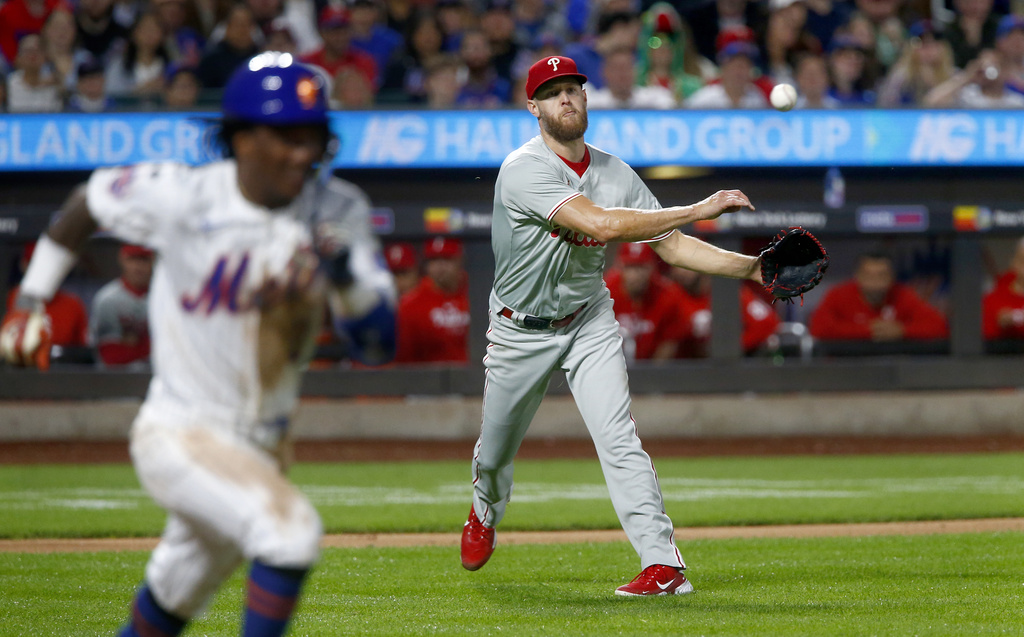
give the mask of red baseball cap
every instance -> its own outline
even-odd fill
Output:
[[[587,76],[578,72],[575,61],[565,56],[551,56],[539,60],[530,67],[525,88],[527,98],[532,99],[537,89],[543,84],[551,80],[562,77],[573,77],[580,81],[581,85],[587,82]]]
[[[625,243],[620,246],[618,254],[618,260],[619,264],[624,266],[653,265],[657,263],[657,255],[649,245],[645,243]]]
[[[320,13],[318,17],[318,26],[321,28],[330,28],[347,26],[350,21],[350,15],[346,8],[327,5]]]
[[[126,257],[141,257],[145,258],[152,257],[154,254],[153,250],[140,245],[130,244],[123,244],[120,249],[121,254]]]
[[[417,262],[415,251],[412,245],[408,243],[396,243],[387,247],[385,251],[385,256],[389,269],[393,271],[397,271],[410,270],[416,268]]]
[[[728,45],[735,42],[742,42],[750,44],[754,44],[756,40],[755,32],[751,28],[744,25],[738,25],[721,30],[716,37],[715,45],[716,52],[720,52]]]
[[[462,243],[457,239],[449,238],[441,236],[437,236],[429,240],[425,246],[424,251],[424,256],[426,259],[439,258],[457,258],[462,256]]]

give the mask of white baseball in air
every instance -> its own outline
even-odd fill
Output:
[[[797,99],[797,91],[791,84],[781,83],[774,86],[770,94],[770,101],[773,107],[778,110],[784,112],[791,110],[796,105]]]

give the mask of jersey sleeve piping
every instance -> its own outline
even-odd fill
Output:
[[[562,206],[573,199],[577,197],[582,196],[582,193],[577,192],[568,196],[556,204],[546,216],[547,221],[551,221],[554,216]]]

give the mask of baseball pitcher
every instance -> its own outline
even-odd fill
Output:
[[[222,582],[243,562],[250,562],[243,635],[283,635],[307,573],[317,558],[322,526],[308,499],[285,478],[289,418],[297,402],[300,374],[311,355],[328,295],[339,312],[338,325],[356,326],[350,337],[357,343],[372,330],[375,349],[393,348],[395,290],[381,258],[348,210],[360,203],[350,187],[314,173],[331,141],[322,79],[286,54],[263,53],[238,69],[225,89],[221,138],[228,158],[199,167],[159,163],[96,170],[85,185],[74,192],[40,242],[22,285],[17,310],[6,318],[0,337],[8,361],[45,366],[47,328],[39,309],[73,265],[76,251],[98,226],[127,242],[148,246],[158,254],[149,294],[153,379],[131,432],[130,453],[141,484],[170,515],[162,539],[153,553],[122,636],[176,635],[199,613]],[[373,330],[359,323],[368,316],[379,323]]]
[[[495,186],[492,243],[497,268],[491,294],[482,427],[472,463],[473,503],[462,536],[461,557],[464,568],[475,571],[488,561],[496,544],[495,528],[502,519],[512,490],[514,457],[556,369],[562,369],[597,449],[615,510],[628,537],[640,556],[642,572],[615,592],[619,595],[655,595],[688,593],[694,589],[683,573],[685,565],[673,539],[673,524],[665,512],[657,477],[650,458],[642,448],[632,416],[622,342],[603,275],[606,245],[610,242],[648,242],[661,259],[672,265],[717,275],[760,281],[760,258],[722,250],[679,232],[677,226],[753,206],[741,191],[721,191],[694,205],[663,208],[636,173],[621,160],[583,142],[587,123],[586,77],[578,72],[573,59],[559,56],[542,59],[531,67],[526,84],[527,108],[539,121],[540,134],[509,155],[501,166]]]

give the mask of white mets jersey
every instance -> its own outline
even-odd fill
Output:
[[[311,181],[298,198],[286,207],[272,211],[245,200],[237,185],[236,162],[225,160],[195,168],[168,162],[95,170],[87,185],[87,205],[101,228],[128,242],[149,246],[158,253],[149,295],[153,377],[142,412],[169,425],[189,423],[225,426],[270,445],[285,426],[297,400],[300,372],[310,357],[323,312],[321,296],[280,312],[260,311],[256,292],[268,281],[286,281],[291,274],[289,263],[296,254],[312,250],[311,218],[314,200],[321,202],[318,223],[333,223],[341,235],[359,234],[343,221],[346,209],[366,202],[354,200],[351,189],[333,182],[321,193]]]
[[[640,209],[658,209],[662,206],[636,173],[619,158],[588,145],[591,161],[581,178],[537,136],[509,155],[502,164],[496,181],[492,225],[492,243],[495,259],[495,281],[493,291],[499,301],[515,311],[544,318],[558,318],[572,313],[595,298],[604,288],[605,245],[579,233],[555,225],[551,220],[560,207],[573,198],[583,195],[602,208],[620,207]],[[650,240],[661,240],[671,233],[666,233]]]

